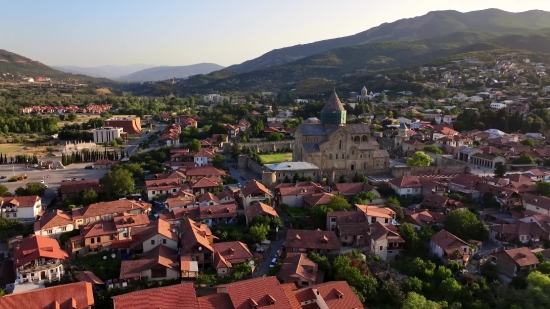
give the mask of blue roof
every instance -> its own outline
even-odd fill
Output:
[[[298,128],[298,129],[303,136],[313,136],[326,135],[325,125],[321,124],[301,124]]]

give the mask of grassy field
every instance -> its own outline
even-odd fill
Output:
[[[13,144],[0,144],[0,153],[10,155],[36,155],[40,157],[48,154],[44,146],[38,147],[28,144],[17,143]]]
[[[278,163],[286,161],[291,161],[292,159],[292,153],[276,153],[272,154],[269,154],[259,155],[263,164],[267,164]]]

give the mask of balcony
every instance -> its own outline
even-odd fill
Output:
[[[45,263],[37,264],[25,266],[21,269],[20,267],[19,273],[24,274],[34,273],[37,272],[49,270],[55,268],[56,268],[61,265],[61,260],[50,260],[52,261],[48,261]]]

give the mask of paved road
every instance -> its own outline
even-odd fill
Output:
[[[166,124],[155,122],[156,128],[152,130],[148,133],[144,135],[139,139],[131,142],[131,146],[125,147],[125,151],[131,154],[136,151],[136,150],[140,143],[141,143],[147,140],[150,136],[159,131],[162,131],[166,126]]]

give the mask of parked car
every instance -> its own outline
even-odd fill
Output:
[[[242,185],[239,183],[237,184],[239,188],[242,188]]]
[[[93,169],[93,166],[91,165],[87,166],[86,165],[85,169]]]
[[[77,181],[77,179],[78,178],[74,177],[73,176],[72,181]]]
[[[273,268],[275,266],[277,259],[275,258],[274,257],[271,261],[270,266],[268,267]]]
[[[0,176],[0,179],[4,179],[8,177],[5,176]]]

